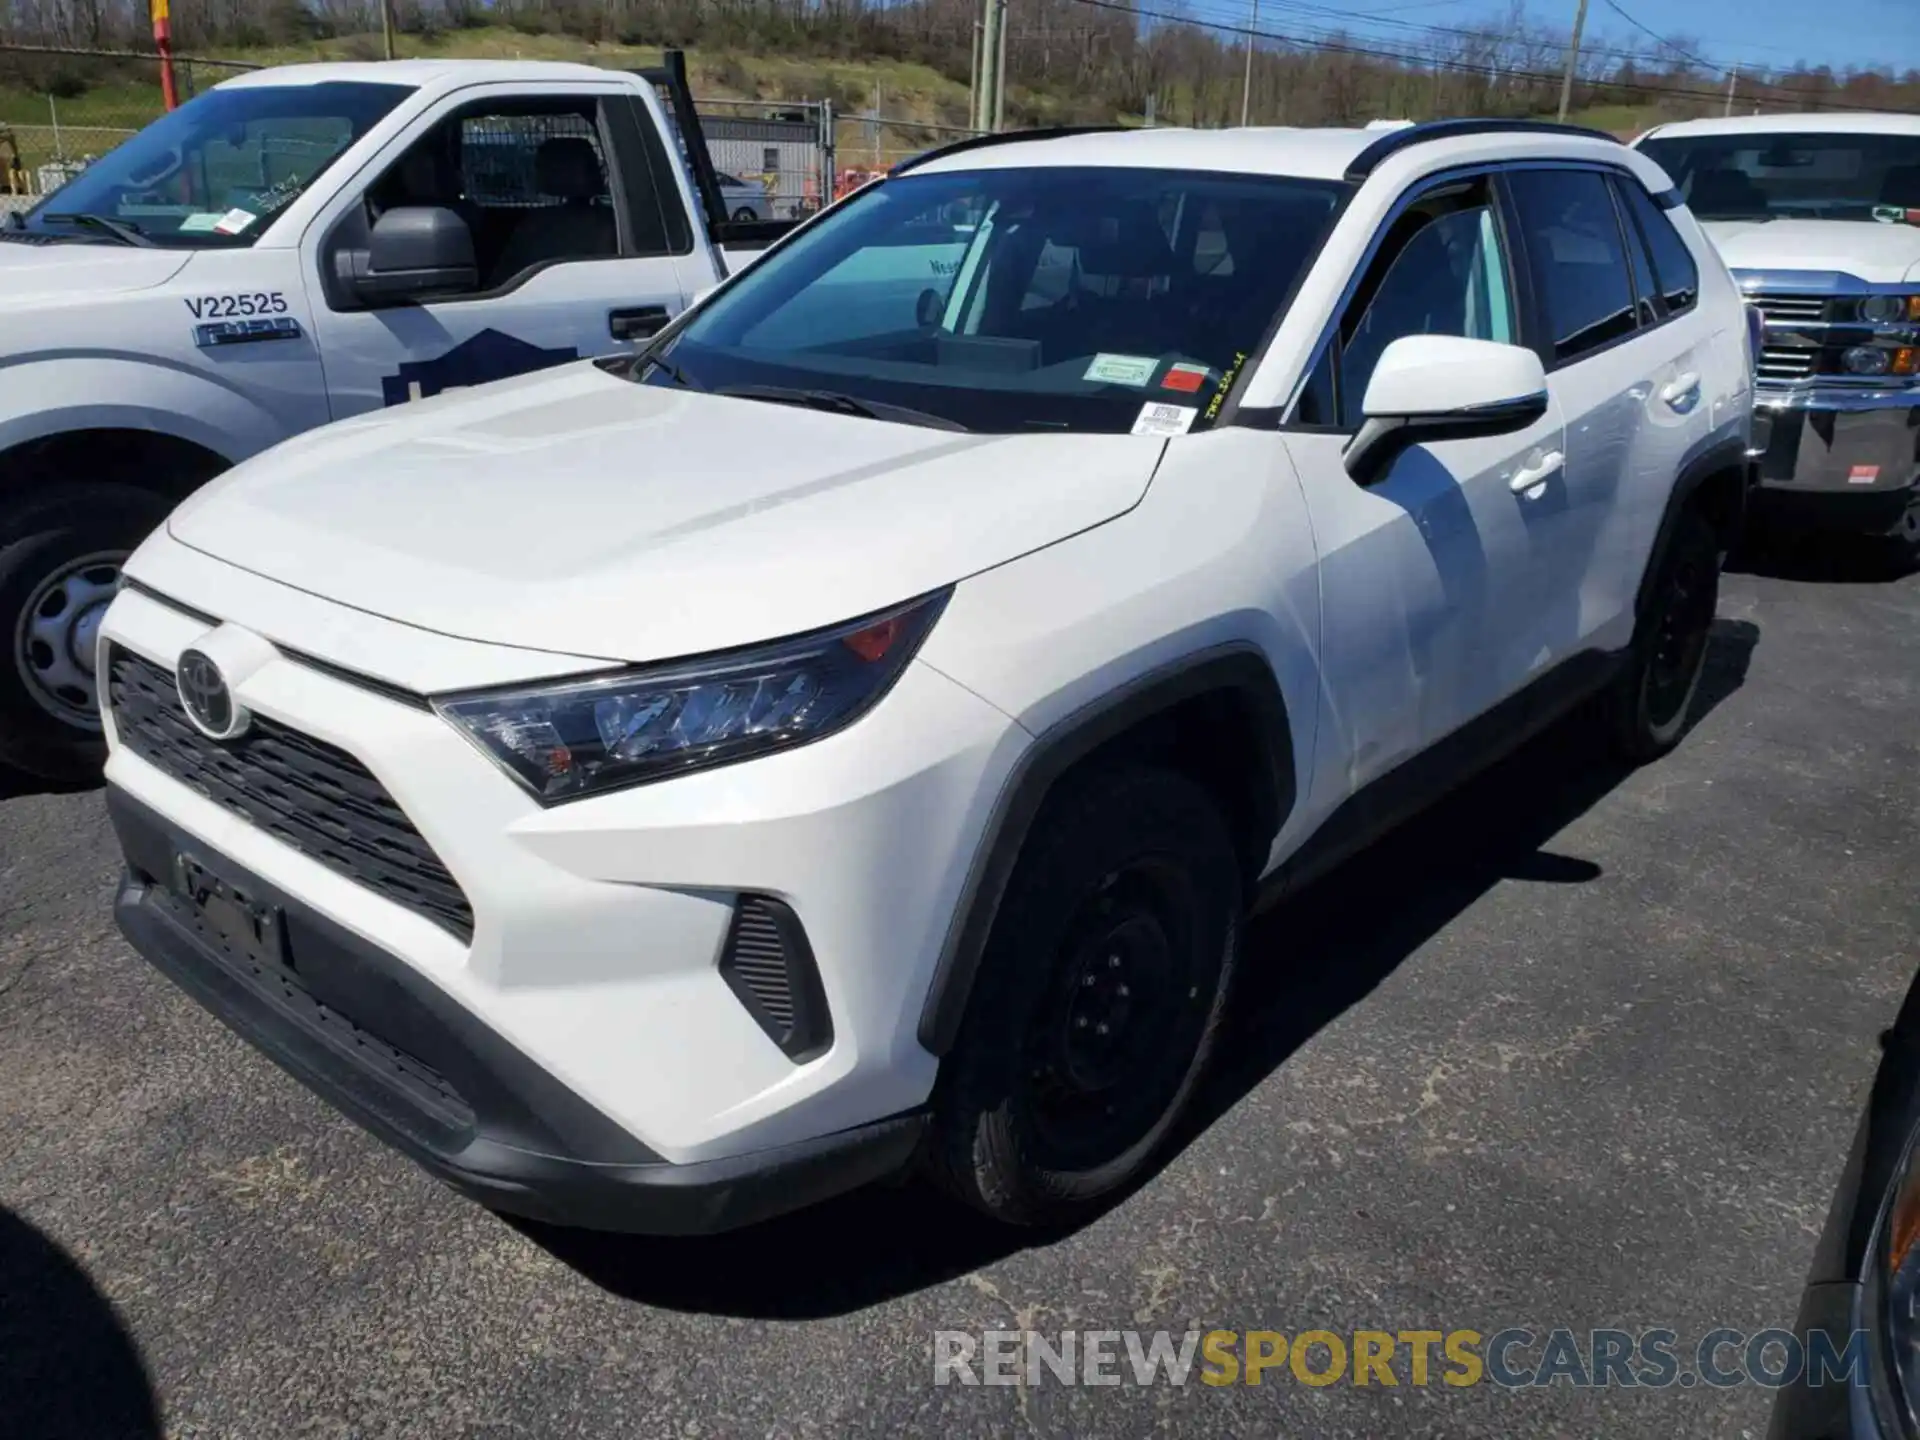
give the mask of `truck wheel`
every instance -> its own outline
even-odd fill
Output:
[[[752,207],[740,206],[734,213],[732,218],[738,222],[752,221],[758,218],[757,213]]]
[[[1019,1224],[1063,1224],[1086,1214],[1138,1176],[1179,1118],[1213,1049],[1236,958],[1242,902],[1238,861],[1224,822],[1204,792],[1183,777],[1156,769],[1095,774],[1049,802],[1025,844],[987,944],[966,1020],[936,1091],[928,1167],[944,1189],[1001,1221]]]
[[[1661,559],[1650,607],[1640,623],[1629,662],[1610,696],[1613,746],[1623,758],[1638,764],[1672,751],[1683,734],[1704,667],[1712,623],[1716,613],[1720,567],[1718,539],[1711,525],[1696,511],[1681,515],[1670,544]]]
[[[59,484],[0,503],[0,674],[0,762],[46,781],[75,782],[96,778],[105,757],[94,678],[94,651],[99,622],[118,584],[122,563],[138,543],[165,518],[171,506],[164,498],[137,488],[114,483]]]
[[[1902,515],[1889,532],[1889,537],[1904,555],[1913,563],[1920,563],[1920,491],[1916,491]]]

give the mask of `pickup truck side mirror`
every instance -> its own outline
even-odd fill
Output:
[[[465,221],[454,210],[433,206],[398,207],[382,214],[372,227],[367,251],[348,252],[345,279],[358,299],[369,305],[394,304],[477,289],[479,280],[472,235]]]
[[[1539,356],[1530,349],[1496,342],[1448,336],[1404,336],[1387,346],[1375,368],[1362,401],[1364,421],[1344,450],[1345,469],[1356,482],[1368,486],[1385,477],[1398,455],[1413,446],[1433,441],[1504,434],[1527,428],[1547,412],[1547,379]]]

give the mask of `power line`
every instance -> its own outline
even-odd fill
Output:
[[[1651,29],[1633,16],[1614,0],[1603,0],[1607,7],[1633,27],[1650,37],[1662,46],[1692,63],[1707,69],[1723,72],[1733,67],[1719,66],[1693,55]]]
[[[1437,55],[1419,55],[1334,41],[1316,41],[1239,24],[1221,23],[1111,0],[1071,0],[1090,8],[1244,37],[1250,36],[1311,52],[1327,52],[1392,61],[1404,65],[1474,74],[1486,77],[1557,83],[1560,77],[1547,72],[1476,63]],[[1650,85],[1639,82],[1601,79],[1587,84],[1624,90],[1651,89],[1665,95],[1719,102],[1724,98],[1721,92],[1668,84]],[[1876,113],[1908,114],[1912,111],[1854,104],[1830,105],[1806,94],[1788,91],[1788,99],[1773,97],[1771,104],[1795,103],[1816,110],[1838,109]]]

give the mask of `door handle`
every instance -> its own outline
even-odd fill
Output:
[[[619,340],[639,340],[651,338],[664,328],[671,317],[664,306],[652,305],[611,311],[608,316],[609,330],[612,337]]]
[[[1691,409],[1698,402],[1700,386],[1700,377],[1697,373],[1689,372],[1680,376],[1661,391],[1661,400],[1671,408],[1683,413]]]
[[[1563,452],[1556,450],[1546,453],[1515,471],[1509,481],[1510,489],[1517,494],[1525,493],[1541,485],[1562,467],[1565,458]]]

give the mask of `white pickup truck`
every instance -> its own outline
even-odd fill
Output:
[[[1635,145],[1664,167],[1766,324],[1757,372],[1755,443],[1763,448],[1758,510],[1813,524],[1888,535],[1920,559],[1920,116],[1877,113],[1771,115],[1678,123],[1648,131]]]
[[[52,780],[96,774],[103,757],[93,672],[95,629],[118,580],[121,559],[187,494],[219,472],[299,432],[363,412],[645,342],[746,253],[792,227],[790,222],[729,222],[675,52],[659,72],[617,72],[570,64],[446,61],[296,66],[253,73],[223,84],[149,126],[26,213],[0,219],[0,762]]]

